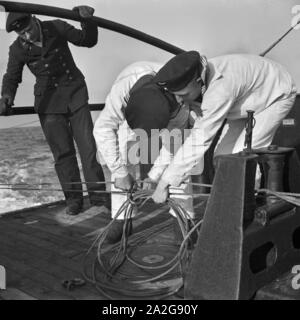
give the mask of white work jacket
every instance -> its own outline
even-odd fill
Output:
[[[118,178],[125,177],[128,173],[127,145],[129,141],[136,141],[135,133],[130,129],[125,118],[124,111],[127,105],[131,88],[143,75],[154,74],[162,67],[162,64],[144,61],[132,64],[125,68],[119,75],[113,85],[110,92],[106,98],[105,107],[101,112],[95,123],[93,134],[97,145],[98,155],[98,159],[103,159],[113,175]],[[153,180],[157,180],[171,161],[172,155],[169,148],[162,147],[161,151],[152,168],[149,175]],[[175,117],[169,121],[168,129],[177,128],[183,128],[187,125],[189,113],[189,108],[183,105]]]
[[[216,134],[225,119],[231,120],[238,119],[247,118],[247,110],[251,110],[255,111],[254,116],[258,114],[279,100],[287,99],[295,89],[293,81],[290,75],[283,66],[273,61],[259,56],[243,54],[236,54],[217,57],[209,60],[208,88],[203,97],[201,108],[202,116],[197,117],[194,125],[189,136],[174,157],[170,165],[165,170],[161,178],[170,185],[177,186],[188,177],[193,168],[203,162],[204,154],[208,149]]]

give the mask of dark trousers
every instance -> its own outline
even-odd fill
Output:
[[[71,184],[75,182],[81,182],[74,141],[75,140],[80,156],[82,164],[83,172],[86,182],[88,182],[87,187],[91,204],[96,205],[104,202],[108,197],[104,194],[93,192],[95,190],[105,190],[105,184],[96,184],[95,182],[105,181],[104,174],[102,168],[96,159],[96,146],[93,134],[93,124],[88,104],[74,111],[67,114],[39,114],[40,121],[43,131],[54,157],[55,163],[55,168],[65,196],[68,205],[76,202],[81,204],[83,199],[82,184]]]

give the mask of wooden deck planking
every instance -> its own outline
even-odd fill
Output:
[[[0,227],[0,238],[3,244],[7,244],[7,246],[13,246],[18,250],[22,249],[27,251],[32,250],[37,250],[36,253],[42,251],[42,255],[44,259],[51,261],[52,258],[61,259],[61,261],[67,261],[63,264],[66,264],[70,266],[71,270],[77,271],[80,267],[77,263],[73,263],[68,255],[68,251],[65,252],[63,247],[59,248],[49,246],[47,241],[41,240],[32,236],[25,234],[20,232],[16,234],[13,230],[5,230]],[[77,250],[77,254],[82,252],[82,250]]]
[[[26,227],[39,230],[46,233],[60,238],[64,241],[68,241],[73,240],[77,244],[81,243],[81,246],[91,242],[84,236],[91,231],[91,228],[82,228],[85,230],[82,230],[81,226],[77,225],[73,225],[69,227],[68,225],[63,225],[53,219],[56,219],[50,215],[47,217],[40,217],[36,216],[34,220],[26,218],[21,217],[17,219],[9,219],[8,217],[0,219],[0,224],[2,220],[9,221],[9,223],[22,225],[22,226],[26,225]],[[28,222],[32,222],[29,225]]]
[[[55,221],[56,217],[53,213],[58,212],[55,207],[42,212],[36,210],[29,212],[20,212],[17,214],[2,216],[0,220],[0,261],[6,268],[8,275],[8,287],[16,290],[20,290],[29,296],[40,299],[102,299],[94,288],[88,284],[73,291],[69,291],[62,287],[61,282],[65,279],[71,279],[81,277],[82,262],[74,261],[68,258],[84,252],[90,247],[91,239],[81,239],[82,235],[95,228],[95,222],[90,221],[89,225],[86,222],[84,227],[71,224],[72,230],[68,230],[69,224]],[[71,222],[80,220],[79,224],[88,219],[92,219],[94,215],[82,213],[81,218],[70,219]],[[102,222],[102,227],[107,223],[107,219],[96,219]],[[12,296],[3,294],[1,298],[7,298]],[[16,298],[21,297],[17,293]],[[11,277],[13,273],[16,277]]]
[[[7,276],[7,290],[0,291],[0,299],[9,300],[15,299],[22,300],[47,299],[64,300],[81,299],[79,300],[91,299],[100,300],[105,299],[89,282],[84,286],[71,291],[66,290],[61,284],[62,280],[77,278],[82,278],[82,268],[83,258],[98,231],[110,221],[109,215],[98,208],[92,207],[74,218],[64,214],[64,205],[59,204],[55,206],[18,212],[6,215],[0,217],[0,264],[6,268]],[[299,291],[291,290],[290,285],[290,279],[284,277],[280,286],[275,282],[257,291],[256,299],[261,300],[282,299],[299,299]],[[150,205],[142,209],[142,213],[134,223],[134,230],[137,232],[154,224],[171,218],[166,207],[159,207]],[[171,232],[166,232],[151,240],[153,244],[174,239]]]
[[[9,285],[6,290],[0,291],[0,299],[7,300],[35,300],[39,298],[42,299],[56,299],[57,295],[51,291],[51,289],[44,286],[31,279],[24,277],[24,275],[17,272],[16,268],[9,268],[8,265],[9,263],[6,257],[5,262],[6,260],[7,285],[8,283]],[[28,299],[24,297],[28,295]],[[13,295],[14,291],[15,293],[17,294]],[[23,293],[20,296],[20,292]],[[16,290],[21,291],[16,292]]]
[[[9,258],[6,254],[1,254],[0,261],[6,267],[7,273],[12,274],[17,274],[21,277],[19,281],[12,284],[11,286],[8,281],[7,285],[8,288],[15,287],[38,299],[45,300],[72,300],[73,298],[61,293],[54,290],[51,285],[47,284],[44,282],[39,280],[40,275],[39,275],[37,270],[13,258]],[[1,291],[0,292],[0,296],[2,296]]]
[[[24,292],[18,289],[14,288],[8,288],[8,289],[1,293],[3,301],[4,300],[37,300],[37,298],[35,298]]]
[[[64,296],[74,299],[100,299],[100,298],[96,291],[91,285],[87,284],[82,287],[72,291],[69,291],[62,286],[62,281],[81,277],[81,266],[73,270],[65,259],[58,257],[53,253],[49,256],[39,249],[32,247],[28,247],[28,244],[22,245],[18,242],[16,247],[2,242],[4,237],[0,237],[0,259],[1,263],[6,262],[5,267],[7,264],[9,269],[15,264],[14,269],[26,278],[33,280],[43,285]],[[10,285],[8,282],[8,288]],[[29,250],[34,248],[34,250]]]
[[[23,236],[31,240],[32,242],[37,244],[38,246],[50,248],[54,250],[57,249],[57,252],[69,258],[71,258],[76,255],[80,252],[85,252],[91,244],[84,244],[80,242],[71,239],[67,240],[63,240],[58,237],[48,233],[40,231],[39,229],[31,228],[26,228],[26,229],[22,226],[18,225],[18,226],[14,225],[14,231],[19,233],[21,238]],[[1,231],[1,226],[0,229]]]
[[[62,287],[61,282],[66,279],[82,278],[81,274],[83,258],[99,229],[104,227],[110,220],[109,214],[96,207],[92,207],[75,217],[66,216],[64,212],[64,205],[57,204],[57,206],[37,208],[5,215],[0,217],[0,264],[4,265],[7,271],[7,286],[9,290],[6,294],[0,291],[0,299],[13,299],[13,291],[16,299],[103,299],[93,286],[88,283],[84,286],[73,291],[69,291]],[[165,215],[166,208],[150,205],[143,208],[143,212],[135,222],[135,227],[139,230],[143,229],[143,225],[148,224],[149,219],[157,215],[151,223],[158,219],[168,219],[170,215]]]
[[[20,233],[29,235],[31,237],[41,240],[42,242],[45,241],[51,246],[56,247],[64,247],[70,249],[68,250],[73,250],[77,251],[79,249],[83,250],[89,247],[90,241],[87,239],[80,239],[83,237],[73,237],[62,235],[54,234],[49,232],[48,223],[44,219],[37,222],[38,223],[28,225],[21,222],[20,221],[12,223],[6,220],[4,221],[0,221],[0,229],[7,228],[14,230]],[[63,228],[59,226],[55,228]]]
[[[8,289],[1,293],[3,301],[4,300],[37,300],[37,298],[35,298],[20,290],[15,288],[8,288]]]

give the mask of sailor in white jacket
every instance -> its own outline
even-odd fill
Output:
[[[171,163],[164,172],[153,196],[154,201],[158,203],[166,202],[169,185],[178,186],[186,179],[194,166],[198,164],[203,168],[203,157],[224,120],[228,119],[215,150],[215,155],[235,153],[243,150],[245,134],[245,120],[247,116],[247,110],[253,110],[256,122],[252,137],[252,148],[259,148],[266,147],[270,145],[277,129],[292,107],[296,96],[296,88],[290,75],[283,66],[273,61],[259,56],[242,54],[228,55],[218,57],[208,60],[195,51],[190,51],[176,56],[166,63],[153,80],[159,85],[180,97],[187,103],[196,105],[201,111],[201,116],[198,116],[190,135],[176,154]]]
[[[176,128],[183,129],[187,127],[190,120],[189,107],[177,101],[175,96],[161,89],[156,84],[152,82],[153,95],[151,92],[151,87],[144,89],[162,65],[151,62],[137,62],[125,68],[116,79],[106,99],[105,107],[94,124],[94,135],[98,151],[98,158],[106,164],[111,172],[114,183],[111,187],[111,191],[128,191],[133,187],[135,180],[135,164],[138,162],[128,160],[128,151],[137,141],[135,132],[129,128],[128,122],[131,122],[131,128],[152,129],[158,128],[159,129],[166,128],[169,130]],[[171,161],[173,151],[163,146],[148,175],[151,181],[157,182],[165,169]],[[127,198],[126,194],[112,194],[112,217],[115,217],[119,209]],[[192,200],[191,196],[181,196],[186,204],[190,213],[193,212]],[[116,238],[111,231],[109,242],[115,242],[120,238],[116,229]],[[141,102],[137,107],[134,101],[139,101],[138,93],[141,97]],[[140,117],[144,117],[144,124],[139,126]],[[121,215],[116,218],[122,222],[125,216]],[[174,146],[174,149],[178,149],[182,143],[182,140],[178,145]],[[144,108],[144,112],[138,110],[139,105]],[[121,230],[122,225],[120,222],[120,227],[115,227]],[[169,96],[167,102],[165,96]]]

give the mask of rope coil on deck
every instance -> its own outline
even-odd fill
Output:
[[[177,293],[181,288],[183,283],[182,278],[184,275],[186,266],[190,258],[190,253],[188,250],[188,241],[190,236],[201,225],[202,221],[192,224],[192,228],[190,231],[188,223],[189,217],[187,213],[177,202],[172,199],[168,199],[168,203],[175,213],[183,236],[183,240],[176,253],[170,260],[159,265],[153,266],[144,265],[131,258],[129,254],[130,249],[139,247],[148,241],[152,237],[170,228],[170,223],[166,222],[154,226],[128,238],[129,231],[132,227],[132,219],[133,207],[137,202],[141,208],[151,197],[153,190],[140,190],[132,194],[124,203],[119,210],[116,216],[99,234],[85,256],[84,263],[83,273],[86,280],[93,284],[100,293],[109,299],[114,299],[111,293],[128,297],[161,299]],[[105,247],[105,239],[110,228],[117,219],[124,212],[124,223],[122,239],[118,244],[111,246]],[[134,274],[125,273],[121,270],[126,261],[144,272],[146,274],[138,276]],[[164,285],[159,288],[155,287],[155,283],[159,280],[166,280],[174,275],[180,280],[174,285]],[[93,249],[97,250],[90,266],[90,272],[87,271],[88,260],[93,254]]]

